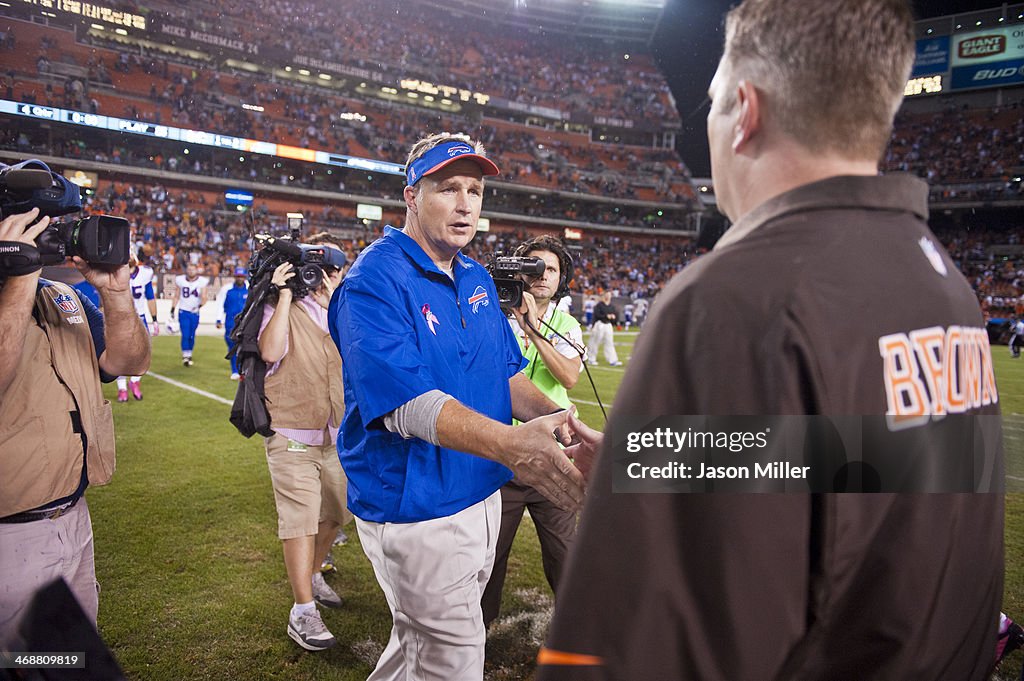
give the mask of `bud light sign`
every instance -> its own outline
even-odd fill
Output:
[[[953,90],[979,88],[1012,85],[1024,83],[1024,57],[1007,61],[991,62],[970,66],[953,68],[951,84]]]

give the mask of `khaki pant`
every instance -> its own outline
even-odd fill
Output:
[[[316,535],[320,521],[332,521],[344,526],[352,517],[346,508],[347,480],[341,467],[334,442],[328,437],[321,446],[300,445],[277,433],[265,439],[266,453],[278,515],[278,535],[281,540],[305,536]]]
[[[486,499],[456,514],[436,519],[411,523],[376,523],[355,519],[363,549],[370,561],[393,616],[393,626],[388,643],[368,681],[481,681],[483,677],[484,651],[486,635],[480,605],[480,598],[490,575],[500,522],[501,494],[497,491]]]
[[[90,514],[84,497],[74,507],[58,518],[24,523],[0,524],[0,650],[6,645],[16,650],[17,628],[24,613],[36,590],[56,579],[63,577],[91,622],[95,627],[98,607],[98,585],[95,575],[93,536]]]

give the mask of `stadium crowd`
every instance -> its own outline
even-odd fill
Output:
[[[600,116],[661,124],[680,122],[666,82],[648,54],[630,55],[630,59],[600,43],[591,43],[554,34],[496,33],[483,17],[459,16],[458,40],[452,39],[450,17],[395,2],[364,3],[357,0],[343,0],[332,7],[333,12],[325,15],[318,4],[310,2],[229,2],[198,8],[181,3],[147,2],[145,7],[162,12],[185,27],[236,36],[265,50],[289,55],[304,54],[328,61],[377,70],[401,78],[418,73],[439,83],[523,103],[563,110],[581,117]],[[310,27],[308,16],[319,16],[324,20]]]
[[[125,216],[134,224],[136,244],[159,272],[182,273],[187,263],[198,264],[206,275],[215,276],[247,263],[251,253],[250,231],[281,234],[286,231],[283,215],[271,212],[265,203],[257,201],[250,213],[230,212],[206,191],[170,190],[160,184],[106,183],[87,200],[87,211]],[[668,280],[703,252],[688,238],[655,238],[589,234],[571,248],[576,262],[574,291],[586,294],[597,294],[607,290],[620,297],[653,299]],[[1024,247],[1021,243],[1021,227],[1001,229],[939,229],[937,235],[974,288],[988,317],[1024,316]],[[307,231],[329,230],[349,235],[347,250],[350,260],[379,235],[380,226],[365,224],[327,204],[305,207]],[[466,254],[485,265],[494,253],[510,253],[514,245],[530,237],[530,232],[522,228],[481,234],[467,247]]]
[[[165,59],[60,42],[58,30],[32,26],[19,30],[38,35],[39,51],[34,64],[29,54],[13,56],[7,68],[9,98],[163,124],[214,131],[241,137],[275,141],[305,148],[318,147],[342,153],[400,162],[417,129],[474,129],[485,143],[527,161],[507,180],[579,193],[598,192],[608,196],[678,203],[695,201],[685,166],[673,150],[592,142],[585,134],[556,133],[539,128],[480,120],[480,111],[456,115],[366,98],[341,95],[337,90],[275,79],[259,80],[248,73],[222,73],[209,64],[171,64]],[[653,77],[662,78],[650,64],[634,79],[639,85]],[[629,103],[636,97],[619,91],[612,100]],[[647,102],[637,102],[637,111],[661,110]],[[60,74],[54,72],[54,62],[61,62]]]
[[[248,263],[251,252],[250,232],[278,234],[287,233],[282,214],[273,213],[259,200],[247,214],[228,211],[207,192],[171,189],[159,184],[105,183],[86,200],[86,212],[124,216],[132,223],[136,247],[157,272],[180,274],[189,263],[199,266],[205,275],[216,277]],[[652,298],[671,277],[698,254],[691,239],[682,238],[626,238],[619,235],[587,235],[576,244],[573,251],[576,262],[575,291],[592,295],[608,290],[619,296]],[[345,243],[350,260],[380,234],[380,225],[369,226],[326,204],[304,207],[305,232],[331,231],[351,235]],[[527,230],[522,229],[481,234],[467,248],[466,254],[485,265],[494,253],[510,253],[513,246],[529,237]]]

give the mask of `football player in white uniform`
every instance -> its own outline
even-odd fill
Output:
[[[142,264],[134,251],[131,255],[132,268],[130,278],[131,292],[136,311],[146,328],[154,335],[159,334],[159,325],[157,321],[157,310],[153,286],[154,272],[150,267]],[[127,402],[129,389],[135,400],[142,400],[141,381],[141,376],[134,376],[128,377],[120,375],[117,379],[118,394],[117,398],[118,402]],[[152,326],[148,323],[151,318]]]
[[[172,305],[171,314],[173,318],[175,308],[178,309],[178,320],[181,332],[181,339],[182,361],[184,366],[191,367],[193,363],[192,357],[196,333],[199,322],[199,311],[202,305],[206,303],[208,278],[198,276],[198,267],[191,263],[186,266],[186,274],[176,276],[175,281],[177,289]]]

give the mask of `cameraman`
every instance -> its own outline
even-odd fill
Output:
[[[341,357],[327,330],[327,310],[331,297],[344,275],[344,255],[335,237],[321,232],[305,243],[321,244],[338,252],[332,260],[337,266],[325,266],[321,287],[296,300],[288,282],[296,275],[292,263],[284,262],[275,269],[270,283],[277,288],[277,301],[266,305],[258,341],[260,354],[268,366],[264,393],[276,433],[264,440],[278,515],[278,536],[282,540],[285,565],[294,598],[287,629],[288,635],[306,650],[316,651],[331,647],[337,642],[322,620],[315,603],[332,608],[341,607],[341,599],[326,583],[319,569],[339,528],[349,520],[345,506],[346,480],[334,445],[344,412]]]
[[[567,408],[571,405],[567,392],[577,383],[582,367],[582,332],[579,322],[568,314],[557,309],[552,301],[567,291],[572,261],[562,242],[545,234],[523,243],[515,252],[516,256],[539,257],[545,262],[543,275],[527,280],[521,307],[513,310],[514,318],[510,322],[528,365],[522,372],[557,406]],[[501,521],[492,573],[481,599],[484,623],[489,626],[499,613],[509,554],[524,511],[528,508],[539,538],[545,577],[555,593],[570,544],[576,528],[576,512],[559,508],[531,486],[514,479],[501,488]]]
[[[140,375],[150,367],[150,339],[134,309],[127,265],[108,271],[97,269],[75,256],[74,265],[100,293],[104,314],[70,287],[40,278],[39,270],[17,276],[0,274],[0,433],[0,586],[0,645],[13,644],[20,618],[37,588],[63,576],[91,621],[95,624],[98,604],[91,521],[83,493],[88,485],[108,483],[114,469],[115,453],[111,405],[103,398],[100,381],[111,382],[118,375]],[[37,221],[38,207],[26,213],[11,215],[0,221],[0,245],[28,244],[35,253],[35,241],[51,222],[47,216]]]

